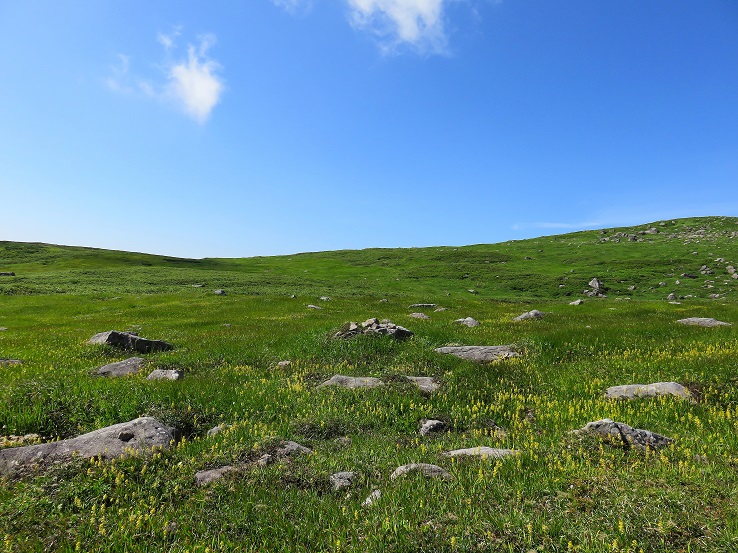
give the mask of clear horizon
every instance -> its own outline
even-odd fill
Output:
[[[738,214],[738,4],[730,0],[617,2],[486,0],[254,0],[247,5],[113,2],[92,4],[77,0],[0,3],[0,168],[0,240],[62,244],[192,258],[282,255],[308,251],[494,243],[595,228],[633,225],[684,217]]]

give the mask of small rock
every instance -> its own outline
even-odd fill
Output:
[[[580,299],[578,299],[569,303],[569,305],[576,305],[574,306],[580,305],[584,303],[584,300]]]
[[[442,312],[447,310],[447,308],[445,307],[438,307],[434,309],[434,312]]]
[[[214,289],[214,294],[217,295],[226,295],[226,292],[222,289],[216,289],[215,291]]]
[[[632,291],[636,290],[637,286],[636,285],[632,285],[628,287],[628,291]]]
[[[362,506],[366,507],[370,506],[375,502],[381,497],[381,491],[378,489],[371,492],[371,493],[365,500],[362,504]]]
[[[211,437],[216,435],[223,431],[227,427],[223,423],[212,428],[207,431],[207,436]]]
[[[380,379],[372,377],[354,377],[342,375],[335,375],[328,380],[320,384],[317,388],[321,388],[329,386],[337,386],[350,389],[365,388],[375,388],[384,384]]]
[[[311,309],[315,309],[319,310],[323,308],[312,304],[309,304],[308,303],[307,308]]]
[[[435,433],[442,432],[446,429],[446,425],[443,421],[430,419],[424,422],[420,429],[420,433],[423,437],[430,433]]]
[[[478,321],[471,317],[465,317],[467,318],[462,318],[455,320],[455,322],[464,325],[468,327],[475,327],[481,325]]]
[[[326,296],[321,296],[319,299],[322,301],[330,301],[331,299],[330,297]]]
[[[347,471],[345,472],[341,472],[335,473],[329,476],[329,479],[335,491],[346,488],[351,486],[356,475],[356,473],[351,471]]]
[[[290,366],[292,364],[290,360],[282,360],[277,363],[277,367],[282,368],[286,368]]]
[[[477,291],[474,289],[469,289],[468,292],[472,294],[477,294]]]
[[[669,294],[666,299],[669,301],[672,301],[677,299],[676,294],[672,292],[672,293]]]
[[[146,362],[143,358],[137,357],[133,357],[125,360],[105,365],[99,368],[96,372],[96,375],[112,377],[119,377],[138,373]]]
[[[435,351],[442,354],[450,354],[463,359],[480,362],[489,362],[516,356],[520,355],[509,345],[502,345],[500,346],[449,346],[438,348]]]
[[[184,375],[183,371],[177,370],[156,369],[147,376],[147,380],[167,380],[174,381],[182,379]]]
[[[12,277],[16,276],[14,272],[0,272],[0,277]]]
[[[409,309],[420,308],[425,308],[429,309],[434,308],[438,305],[437,304],[431,303],[416,303],[418,304],[413,304],[409,306]]]
[[[544,314],[537,310],[533,310],[522,314],[518,316],[513,319],[515,321],[529,320],[538,319],[542,319]]]
[[[298,454],[306,454],[313,453],[312,450],[297,443],[293,441],[285,440],[276,450],[276,455],[281,456],[290,456]]]
[[[615,422],[610,419],[603,419],[598,421],[590,422],[581,429],[573,431],[575,433],[591,433],[598,434],[606,438],[621,442],[628,447],[633,446],[642,449],[647,447],[656,448],[664,447],[673,441],[672,439],[650,431],[641,429],[635,429],[624,423]]]
[[[436,465],[424,463],[411,463],[396,468],[390,476],[391,480],[394,480],[398,478],[414,472],[418,472],[429,478],[441,478],[447,480],[453,479],[453,476],[444,469]]]
[[[389,299],[383,298],[378,301],[381,303],[387,303]]]
[[[727,326],[731,326],[731,323],[719,321],[713,318],[690,317],[688,318],[677,320],[677,322],[682,324],[696,326],[706,327]]]
[[[191,286],[195,288],[201,288],[205,285],[201,284],[192,284]]]
[[[198,471],[195,476],[196,485],[199,487],[207,485],[215,481],[220,479],[227,474],[237,470],[233,465],[227,465],[218,468]]]
[[[256,461],[256,465],[261,467],[265,467],[273,463],[274,462],[274,458],[272,455],[268,454],[264,454]]]
[[[409,317],[411,317],[424,320],[429,320],[430,318],[429,316],[423,313],[416,312],[414,313],[409,314]]]
[[[5,327],[0,327],[0,331],[6,331],[9,329]]]
[[[518,454],[518,451],[509,449],[492,448],[484,446],[479,446],[477,447],[453,450],[442,454],[449,457],[455,457],[470,456],[479,457],[485,459],[500,459]]]
[[[427,393],[431,393],[436,391],[440,386],[431,377],[417,376],[406,376],[407,380],[416,385],[422,392]]]
[[[22,361],[17,359],[1,358],[0,359],[0,366],[9,365],[17,365],[22,364]]]
[[[690,398],[690,393],[688,389],[681,385],[675,382],[658,382],[650,384],[637,384],[614,386],[607,388],[605,395],[606,399],[632,399],[644,397],[651,397],[663,395],[673,395],[685,399]]]

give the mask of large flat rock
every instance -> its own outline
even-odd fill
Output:
[[[673,382],[658,382],[650,384],[635,384],[615,386],[607,388],[605,396],[609,399],[633,399],[645,397],[651,397],[663,395],[673,395],[685,399],[690,398],[690,394],[689,390],[680,384]]]
[[[108,364],[101,367],[96,371],[96,374],[101,376],[116,377],[125,376],[139,373],[145,363],[145,359],[138,357],[133,357],[121,361]]]
[[[146,353],[171,350],[173,346],[166,342],[158,340],[151,340],[139,337],[137,334],[112,330],[96,334],[87,342],[90,344],[105,344],[124,349],[137,351],[141,353]]]
[[[664,447],[670,444],[674,440],[648,430],[640,429],[636,429],[624,423],[614,421],[610,419],[602,419],[587,424],[581,429],[573,431],[576,433],[583,433],[596,434],[613,441],[621,443],[627,447],[632,446],[641,449],[648,447],[656,449]]]
[[[373,377],[356,377],[341,375],[335,375],[328,380],[320,384],[317,388],[321,388],[331,386],[336,386],[350,389],[367,388],[375,388],[384,384],[380,379]]]
[[[453,479],[453,476],[444,469],[436,465],[424,463],[410,463],[412,464],[403,465],[394,470],[390,477],[393,480],[411,473],[419,473],[428,478],[439,478],[447,480]]]
[[[28,467],[42,463],[57,463],[70,460],[75,456],[83,458],[99,457],[103,459],[111,459],[119,457],[128,452],[146,452],[155,447],[166,449],[177,437],[176,430],[151,417],[141,417],[131,421],[117,424],[90,432],[70,439],[22,447],[8,448],[0,450],[0,474],[9,474],[22,467]]]
[[[517,357],[519,354],[509,345],[501,345],[499,346],[450,346],[438,348],[434,351],[444,354],[450,354],[463,359],[479,362],[489,362],[512,357]]]
[[[422,376],[406,376],[407,380],[416,385],[421,391],[425,393],[430,393],[434,392],[439,389],[440,385],[434,381],[432,377]]]
[[[444,452],[443,455],[450,457],[476,457],[484,459],[501,459],[518,454],[518,451],[509,449],[492,448],[485,446],[479,446],[477,447],[460,449]]]
[[[713,318],[693,317],[677,320],[677,322],[683,324],[693,326],[709,327],[726,326],[731,326],[731,323],[720,321]]]

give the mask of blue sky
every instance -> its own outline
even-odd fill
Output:
[[[192,257],[236,257],[353,248],[475,244],[696,215],[738,215],[738,2],[731,0],[285,0],[142,1],[0,0],[0,239],[78,245]]]

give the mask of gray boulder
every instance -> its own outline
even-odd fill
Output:
[[[480,325],[480,323],[476,320],[471,317],[465,317],[467,318],[462,318],[455,320],[455,322],[464,325],[468,327],[475,327]]]
[[[211,437],[216,435],[218,434],[227,428],[227,426],[223,424],[220,424],[212,428],[207,431],[207,436]]]
[[[204,486],[220,479],[227,474],[237,470],[236,466],[227,465],[226,466],[198,471],[195,475],[195,482],[198,487]]]
[[[446,452],[443,453],[444,456],[453,457],[479,457],[485,459],[500,459],[518,454],[518,451],[509,449],[492,448],[484,446],[478,446],[478,447],[459,449]]]
[[[447,426],[443,421],[431,419],[424,422],[420,429],[420,434],[423,436],[433,433],[443,432],[447,427]]]
[[[423,313],[417,312],[409,314],[409,317],[416,318],[416,319],[429,320],[430,318],[429,316]]]
[[[351,486],[356,476],[356,472],[347,471],[335,473],[329,476],[329,479],[335,491],[346,488]]]
[[[429,393],[435,392],[440,386],[434,381],[432,377],[414,376],[406,376],[407,380],[416,385],[422,392]]]
[[[447,480],[453,479],[453,476],[444,469],[436,465],[424,463],[412,463],[410,464],[403,465],[394,470],[390,477],[393,480],[411,473],[419,473],[428,478],[439,478]]]
[[[596,434],[608,439],[621,443],[627,447],[635,447],[641,449],[648,447],[655,449],[665,447],[674,440],[664,436],[647,430],[639,429],[635,429],[624,423],[616,422],[610,419],[602,419],[600,420],[588,423],[581,429],[573,431],[577,434],[587,433],[592,434]]]
[[[135,333],[115,331],[115,330],[99,333],[92,337],[88,342],[90,344],[105,344],[124,349],[133,350],[137,351],[141,353],[146,353],[171,350],[173,346],[167,342],[156,340],[152,340],[141,338]]]
[[[537,319],[542,319],[544,314],[537,310],[532,310],[522,314],[514,318],[514,321],[532,320]]]
[[[182,379],[184,375],[183,371],[179,370],[174,370],[156,369],[150,373],[147,377],[148,380],[167,380],[174,381]]]
[[[350,389],[365,388],[375,388],[384,384],[380,379],[372,377],[356,377],[341,375],[335,375],[328,380],[320,384],[317,388],[321,388],[331,386],[336,386]]]
[[[450,354],[463,359],[479,362],[489,362],[512,357],[516,357],[519,355],[510,345],[502,345],[500,346],[449,346],[437,348],[435,351],[443,354]]]
[[[658,382],[650,384],[637,384],[614,386],[607,388],[605,396],[608,399],[632,399],[644,397],[651,397],[663,395],[673,395],[681,398],[686,399],[691,397],[689,390],[680,384],[673,382]]]
[[[314,452],[311,449],[301,445],[293,441],[286,440],[282,441],[275,451],[275,454],[279,456],[291,456],[299,454],[309,454]]]
[[[222,289],[217,289],[212,292],[216,295],[223,295],[221,296],[227,295],[225,291]]]
[[[120,457],[129,452],[143,453],[156,448],[167,449],[178,436],[177,430],[166,425],[151,417],[141,417],[131,421],[110,426],[70,439],[28,446],[0,450],[0,474],[9,474],[22,467],[27,467],[43,463],[56,463],[68,461],[75,457],[87,458],[98,457],[107,460]]]
[[[362,504],[362,506],[367,507],[369,507],[381,497],[381,490],[377,489],[376,489],[366,498]]]
[[[708,327],[727,326],[731,326],[731,324],[726,322],[719,321],[713,318],[690,317],[688,318],[677,320],[677,322],[682,324],[694,326]]]
[[[311,309],[320,310],[322,309],[322,307],[314,305],[315,304],[309,304],[308,303],[307,308]]]
[[[436,308],[437,304],[433,303],[417,303],[409,306],[409,309],[420,308],[428,308],[426,309]]]
[[[0,359],[0,366],[9,365],[15,365],[22,364],[22,361],[17,359],[1,358]]]
[[[576,305],[574,306],[582,305],[584,302],[585,301],[581,299],[577,299],[569,303],[569,305]]]
[[[138,357],[133,357],[121,361],[108,364],[97,369],[96,374],[101,376],[116,377],[125,376],[138,373],[146,362],[145,359]]]

